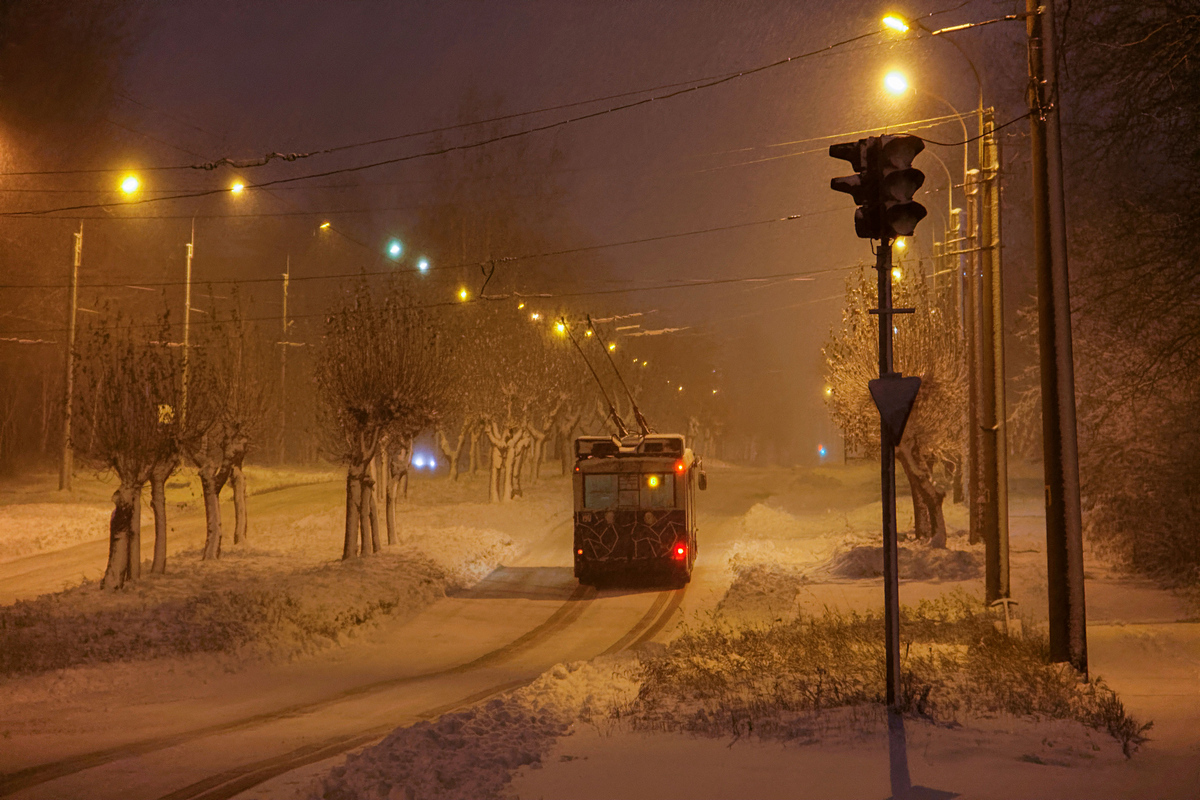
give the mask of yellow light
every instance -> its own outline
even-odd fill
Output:
[[[232,185],[230,191],[235,194],[239,194],[243,191],[245,187],[243,183],[237,182]]]
[[[140,188],[140,182],[136,176],[132,175],[129,175],[124,177],[120,185],[120,190],[126,194],[133,194]]]
[[[882,24],[886,27],[901,33],[907,32],[910,28],[903,18],[893,14],[889,14],[882,19]]]
[[[901,280],[903,276],[902,270],[897,267],[892,269],[892,278],[895,280]]]
[[[469,295],[468,291],[464,287],[458,291],[458,296],[460,300],[465,301],[468,299]]]
[[[331,224],[329,221],[325,221],[320,224],[319,228],[323,230],[326,230],[330,228]]]
[[[531,320],[536,321],[540,318],[540,314],[537,312],[533,312],[530,316]]]
[[[524,308],[525,306],[526,305],[522,302],[518,304],[518,308],[519,310]]]
[[[903,73],[894,71],[887,74],[884,79],[884,84],[888,91],[897,95],[902,94],[908,90],[909,86],[907,79]]]
[[[611,351],[615,351],[616,347],[616,343],[611,343],[608,345],[608,349],[611,353]]]
[[[712,394],[717,394],[718,390],[717,389],[713,389],[712,392]]]
[[[824,389],[824,395],[827,397],[831,397],[833,393],[833,390],[831,386],[825,386]]]
[[[590,329],[588,329],[585,333],[585,335],[590,337],[591,336],[593,335],[593,331]]]
[[[556,329],[557,333],[562,334],[566,333],[566,326],[560,322],[556,324]]]
[[[683,391],[683,387],[681,386],[679,386],[678,389],[678,391]]]
[[[648,366],[648,362],[644,360],[642,362],[642,366],[644,367]]]
[[[902,250],[906,248],[907,244],[905,239],[901,238],[897,238],[894,243],[894,246],[898,249]]]
[[[651,488],[656,488],[659,484],[659,477],[656,475],[650,475],[647,479],[647,485]]]

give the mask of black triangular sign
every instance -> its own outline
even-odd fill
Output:
[[[893,444],[898,444],[902,437],[907,421],[921,384],[920,377],[903,377],[898,374],[894,374],[869,381],[869,390],[880,414],[882,423],[889,433]]]

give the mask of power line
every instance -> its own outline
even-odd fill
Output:
[[[814,277],[859,268],[859,263],[855,265],[734,278],[722,278],[621,289],[604,289],[574,292],[548,293],[512,292],[501,295],[476,296],[466,299],[431,302],[404,306],[401,310],[421,310],[449,307],[463,307],[485,302],[492,302],[508,300],[545,300],[566,299],[648,291],[664,291],[773,280],[794,280]],[[151,323],[134,323],[118,326],[101,326],[106,330],[127,330],[163,328],[162,320]],[[62,333],[66,330],[58,328],[23,331],[5,331],[9,335]],[[241,316],[240,322],[278,322],[278,315],[257,317]],[[306,319],[325,319],[330,312],[290,315],[292,321]],[[191,321],[191,327],[226,324],[228,320]],[[167,323],[169,327],[182,326],[182,322]]]
[[[656,242],[798,220],[826,214],[844,211],[844,208],[830,208],[818,211],[657,235],[613,242],[548,251],[429,267],[429,271],[457,270],[491,264],[508,264],[537,259],[562,256],[626,246]],[[289,280],[294,283],[302,281],[352,279],[384,275],[408,274],[419,277],[417,272],[400,272],[396,269],[382,270],[363,270],[358,272],[309,275],[292,275]],[[127,286],[131,283],[146,287],[167,287],[184,285],[184,280],[150,282],[131,280],[102,283],[80,283],[78,288],[114,288]],[[267,278],[219,279],[193,282],[208,285],[275,283],[280,279],[276,276]],[[0,289],[66,289],[66,284],[54,283],[35,284],[0,284]]]
[[[554,129],[645,105],[660,100],[666,100],[717,86],[824,53],[845,45],[880,34],[881,28],[810,51],[671,91],[611,107],[509,133],[494,136],[468,143],[448,146],[362,164],[266,181],[255,184],[246,184],[245,188],[263,188],[317,178],[356,172],[399,163],[473,149],[508,140]],[[5,212],[0,216],[15,217],[143,204],[169,200],[188,199],[214,195],[229,190],[222,188],[195,191],[159,197],[115,202],[85,204],[47,209]]]

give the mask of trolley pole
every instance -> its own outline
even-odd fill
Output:
[[[69,282],[66,349],[65,356],[63,437],[60,465],[59,489],[68,491],[72,489],[73,449],[71,444],[73,403],[73,384],[74,352],[76,332],[78,273],[81,264],[83,226],[81,222],[79,231],[74,234],[74,244],[73,263]]]

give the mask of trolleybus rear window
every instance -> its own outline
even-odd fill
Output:
[[[617,506],[617,474],[585,474],[584,479],[584,509],[605,509]]]
[[[675,506],[674,473],[651,473],[642,475],[639,503],[640,508],[671,508]]]

